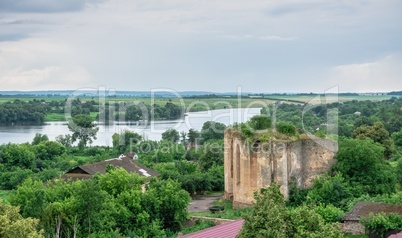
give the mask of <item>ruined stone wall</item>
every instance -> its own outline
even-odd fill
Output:
[[[356,235],[365,235],[366,233],[364,225],[363,225],[358,221],[345,221],[344,223],[340,223],[339,226],[342,231],[343,232],[347,234]]]
[[[267,188],[274,182],[280,185],[280,189],[286,200],[289,195],[289,186],[292,181],[296,182],[298,187],[303,188],[310,187],[314,178],[328,170],[332,163],[334,162],[333,157],[336,150],[336,143],[328,140],[317,138],[312,139],[307,137],[296,140],[272,140],[268,142],[263,142],[249,143],[241,138],[240,132],[230,129],[225,132],[225,152],[224,156],[225,178],[225,198],[234,202],[234,207],[242,207],[251,205],[254,200],[253,192],[262,188]]]

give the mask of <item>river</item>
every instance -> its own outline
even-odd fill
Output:
[[[236,122],[242,122],[246,121],[255,115],[259,114],[260,108],[238,108],[234,109],[227,109],[188,113],[184,118],[177,120],[151,121],[150,125],[139,125],[120,122],[114,122],[113,124],[109,125],[100,124],[96,139],[91,145],[108,146],[112,146],[112,134],[127,130],[136,132],[142,135],[144,139],[153,140],[161,140],[161,134],[168,129],[173,128],[180,132],[187,132],[192,128],[200,131],[203,125],[207,121],[214,121],[223,123],[226,125],[230,125]],[[59,135],[71,134],[67,126],[66,122],[47,122],[43,125],[24,125],[0,126],[0,144],[32,142],[33,139],[36,133],[46,134],[50,140],[54,140]]]

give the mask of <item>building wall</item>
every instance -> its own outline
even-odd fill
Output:
[[[336,143],[328,140],[317,138],[312,139],[308,138],[304,138],[293,141],[273,141],[266,142],[250,143],[243,141],[239,132],[235,130],[230,129],[225,132],[225,145],[224,164],[225,172],[225,198],[234,202],[234,207],[242,207],[251,205],[254,201],[253,192],[262,188],[267,188],[274,182],[280,185],[280,189],[286,200],[289,195],[289,185],[292,181],[296,182],[298,187],[303,188],[310,187],[314,178],[328,170],[334,161],[333,157],[336,150]]]
[[[356,235],[364,235],[365,233],[365,229],[364,225],[363,225],[358,221],[345,221],[344,223],[340,223],[339,225],[342,231],[347,234]]]

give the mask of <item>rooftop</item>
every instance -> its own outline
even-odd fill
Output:
[[[102,174],[106,173],[107,167],[111,165],[117,168],[124,168],[127,172],[132,173],[136,173],[140,175],[148,178],[153,177],[159,175],[156,171],[146,167],[126,155],[122,155],[117,158],[110,159],[95,163],[83,165],[75,168],[69,171],[61,177],[66,179],[71,178],[72,180],[83,179],[89,179],[97,173]]]
[[[228,238],[235,238],[241,229],[244,222],[244,219],[239,219],[241,220],[237,220],[212,227],[193,233],[182,236],[178,236],[181,238],[207,238],[211,237]]]
[[[351,211],[346,214],[343,218],[344,221],[359,221],[361,217],[368,217],[370,213],[373,213],[374,215],[378,214],[382,212],[387,214],[390,213],[394,213],[400,215],[402,215],[402,205],[392,204],[381,203],[369,202],[357,202],[355,206],[351,209]]]

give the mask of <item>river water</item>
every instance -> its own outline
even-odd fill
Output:
[[[243,108],[239,109],[227,109],[188,113],[184,118],[177,120],[154,121],[149,125],[141,125],[118,122],[108,125],[100,124],[96,139],[91,145],[112,146],[112,134],[127,130],[136,132],[142,135],[144,139],[153,140],[161,140],[161,134],[168,129],[173,128],[180,132],[184,131],[186,133],[192,128],[200,131],[205,121],[214,121],[223,123],[226,125],[230,125],[236,122],[242,122],[246,121],[255,115],[259,114],[261,108]],[[0,126],[0,144],[32,142],[33,139],[36,133],[46,134],[50,140],[54,140],[56,136],[60,135],[71,134],[67,126],[66,122],[48,122],[43,125],[24,125]]]

